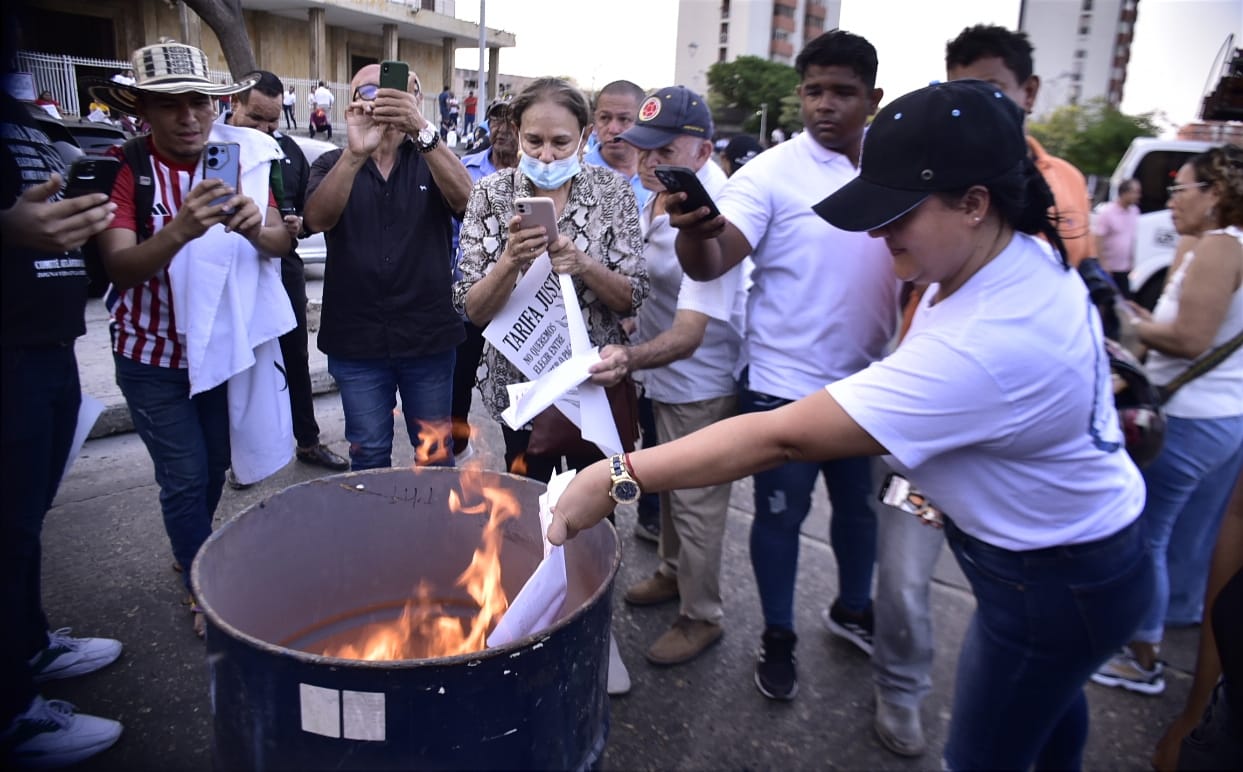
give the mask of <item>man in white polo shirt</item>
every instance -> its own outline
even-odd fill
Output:
[[[687,274],[701,280],[719,276],[751,254],[755,266],[747,306],[739,408],[743,411],[769,410],[798,399],[867,366],[882,356],[896,326],[898,285],[885,244],[862,233],[848,233],[826,224],[810,207],[857,175],[864,128],[884,94],[875,87],[877,52],[864,38],[836,29],[809,42],[796,58],[804,131],[794,139],[763,152],[731,177],[718,203],[723,217],[699,222],[702,211],[673,215],[677,254]],[[871,502],[875,494],[868,459],[857,458],[825,463],[793,462],[754,476],[756,511],[751,533],[751,558],[766,624],[755,672],[756,687],[770,699],[789,700],[797,694],[793,601],[801,525],[808,512],[817,475],[823,475],[832,506],[830,537],[838,568],[838,595],[825,615],[830,631],[871,654],[871,586],[876,545],[876,518]]]
[[[669,193],[654,171],[659,164],[692,169],[710,196],[718,196],[727,181],[724,173],[712,160],[713,123],[705,99],[683,86],[661,89],[641,103],[636,124],[617,139],[638,149],[638,175],[651,195],[641,209],[645,241],[644,254],[653,291],[639,309],[633,345],[610,345],[601,350],[602,361],[593,366],[594,380],[609,386],[629,372],[642,370],[646,396],[651,399],[659,442],[669,442],[734,414],[737,403],[734,373],[741,342],[741,331],[730,322],[740,288],[742,265],[737,265],[717,278],[703,283],[685,277],[674,248],[676,234],[664,206]],[[719,581],[721,554],[731,485],[725,484],[704,488],[673,491],[660,495],[659,565],[654,575],[628,588],[625,601],[640,607],[680,600],[680,617],[646,651],[647,660],[659,665],[677,665],[695,658],[721,637],[723,610]]]

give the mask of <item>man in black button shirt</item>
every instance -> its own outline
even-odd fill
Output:
[[[352,470],[391,466],[394,410],[398,393],[418,464],[453,464],[449,419],[455,348],[464,338],[462,323],[450,302],[452,218],[463,214],[471,186],[470,177],[456,155],[441,143],[435,129],[419,111],[421,92],[417,76],[411,72],[406,91],[379,88],[379,65],[367,65],[354,76],[350,88],[352,100],[347,110],[348,147],[322,155],[312,166],[303,224],[310,232],[325,231],[327,254],[319,346],[328,356],[329,368],[341,391]]]

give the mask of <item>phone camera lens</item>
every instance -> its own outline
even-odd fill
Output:
[[[208,151],[209,155],[214,156],[218,154],[219,150],[217,147],[210,147]]]

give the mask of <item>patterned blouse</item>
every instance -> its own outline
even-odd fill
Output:
[[[631,315],[649,293],[649,280],[643,254],[643,240],[635,196],[627,181],[610,169],[586,165],[572,180],[567,203],[558,220],[558,232],[572,239],[579,249],[630,280],[632,290]],[[459,313],[465,314],[465,299],[470,288],[492,270],[506,246],[514,199],[540,194],[518,169],[507,169],[482,178],[473,188],[460,231],[461,258],[459,263],[462,279],[453,285],[452,300]],[[476,377],[485,405],[497,421],[508,404],[507,386],[528,379],[499,352],[486,342]],[[573,278],[591,342],[597,346],[628,342],[620,324],[621,316],[609,308],[579,277]]]

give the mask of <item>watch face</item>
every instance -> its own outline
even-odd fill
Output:
[[[615,483],[612,490],[614,499],[624,503],[633,502],[639,498],[640,492],[636,483],[628,480],[623,480]]]
[[[419,131],[418,136],[419,142],[425,145],[433,141],[433,140],[436,135],[435,129],[430,126],[428,126]]]

